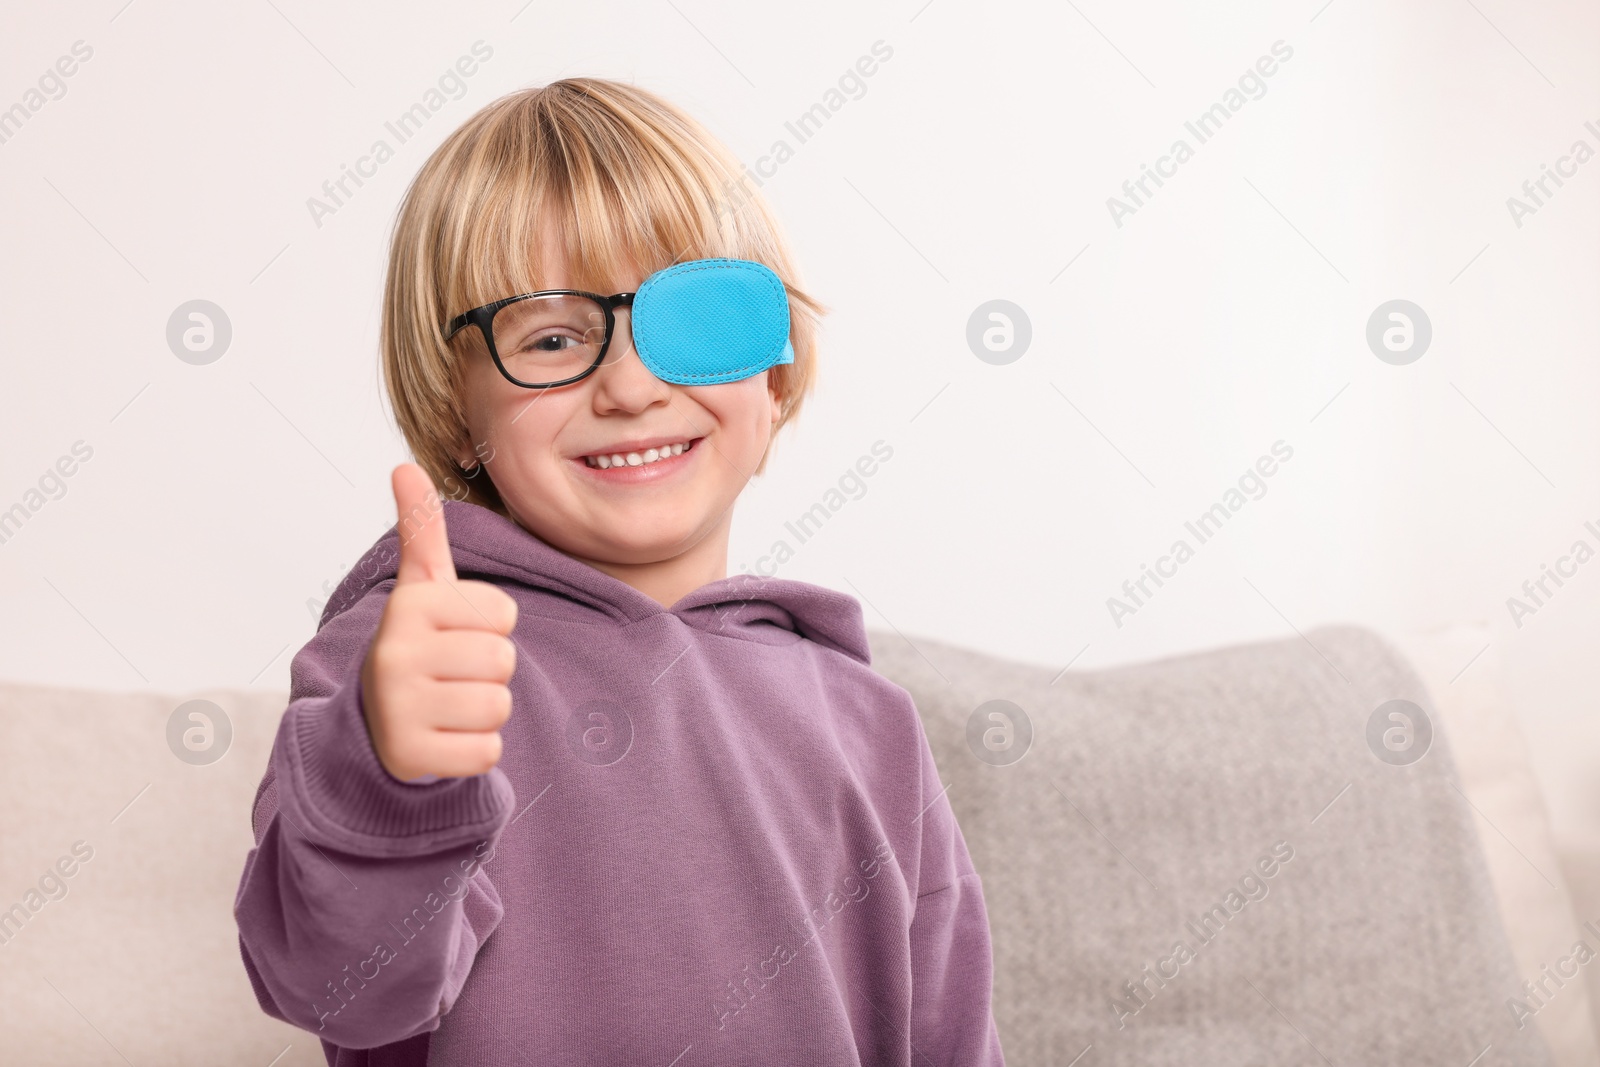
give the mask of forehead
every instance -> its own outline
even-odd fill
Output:
[[[635,291],[652,271],[644,268],[631,250],[614,241],[607,241],[605,233],[586,232],[578,227],[573,216],[559,207],[548,205],[538,213],[527,242],[526,269],[513,271],[520,292],[542,289],[577,289],[607,294]]]

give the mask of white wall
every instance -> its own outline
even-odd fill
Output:
[[[500,93],[578,73],[633,79],[687,106],[753,165],[781,137],[797,149],[766,185],[829,316],[821,390],[737,513],[732,570],[750,566],[878,438],[895,453],[781,574],[862,595],[870,625],[965,643],[1019,659],[1088,667],[1352,621],[1394,634],[1443,620],[1486,619],[1494,636],[1476,670],[1503,663],[1559,821],[1599,806],[1600,728],[1590,710],[1600,662],[1600,562],[1590,563],[1519,629],[1505,601],[1600,519],[1595,404],[1600,161],[1591,161],[1518,227],[1505,202],[1580,139],[1600,150],[1593,4],[1439,0],[1213,4],[823,3],[782,9],[700,0],[655,4],[275,4],[109,3],[16,9],[0,35],[1,109],[81,39],[94,53],[0,150],[0,295],[7,325],[0,509],[12,506],[80,439],[94,454],[0,549],[0,677],[101,687],[286,686],[289,657],[314,631],[306,606],[394,520],[386,473],[405,453],[381,399],[374,355],[385,240],[404,183],[446,132]],[[1281,439],[1294,453],[1212,541],[1119,628],[1105,603]],[[479,39],[494,55],[335,215],[314,223],[306,201],[357,157]],[[1368,315],[1395,297],[1418,303],[1432,320],[1432,347],[1412,365],[1384,364],[1365,345]],[[193,298],[215,301],[233,324],[230,349],[205,367],[175,359],[163,336],[172,310]],[[1003,367],[979,361],[965,341],[969,313],[996,297],[1022,306],[1034,333],[1024,357]],[[1206,144],[1184,129],[1280,39],[1293,54]],[[893,54],[806,144],[784,130],[880,39]],[[1105,202],[1182,136],[1195,154],[1119,228]]]

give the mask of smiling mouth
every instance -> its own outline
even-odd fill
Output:
[[[581,457],[586,465],[593,469],[607,469],[626,466],[631,467],[648,466],[677,457],[691,450],[701,438],[692,438],[683,441],[644,450],[612,453],[602,453]]]

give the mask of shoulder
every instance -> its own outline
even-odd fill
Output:
[[[334,691],[353,658],[363,656],[376,630],[394,582],[394,578],[385,578],[348,594],[341,604],[334,598],[325,608],[316,633],[303,645],[290,662],[291,700],[306,696],[326,696]]]
[[[811,650],[825,710],[847,751],[856,751],[862,761],[896,777],[902,767],[920,762],[920,750],[927,745],[922,720],[912,694],[862,661],[832,649],[814,646]]]
[[[350,568],[333,591],[324,607],[319,626],[325,625],[334,618],[345,612],[378,586],[384,586],[384,592],[393,585],[393,579],[398,572],[399,552],[398,536],[395,527],[391,527]]]

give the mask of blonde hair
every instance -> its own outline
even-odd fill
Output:
[[[382,372],[396,420],[418,462],[442,494],[506,512],[486,470],[460,466],[457,456],[472,451],[462,398],[462,353],[445,342],[442,323],[474,306],[549,286],[538,275],[538,220],[549,210],[570,272],[568,286],[602,292],[632,264],[647,274],[690,258],[728,257],[760,261],[781,277],[789,297],[794,362],[770,368],[768,381],[781,407],[772,435],[795,417],[814,384],[818,323],[829,309],[801,290],[781,227],[733,154],[692,117],[648,90],[611,80],[578,77],[506,94],[473,115],[432,153],[406,190],[392,233],[380,332]],[[771,445],[752,474],[764,471]]]

